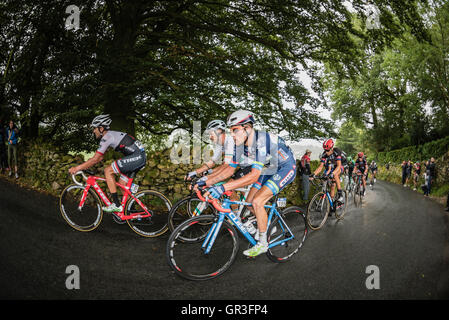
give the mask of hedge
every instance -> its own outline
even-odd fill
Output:
[[[377,162],[381,163],[385,163],[389,162],[394,163],[399,163],[405,160],[417,161],[430,159],[432,157],[437,158],[443,156],[449,149],[449,135],[447,137],[437,140],[421,145],[415,146],[411,146],[386,152],[381,152],[377,153]]]

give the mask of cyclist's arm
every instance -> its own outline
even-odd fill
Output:
[[[206,162],[199,168],[194,171],[199,175],[204,172],[214,167],[215,165],[215,164],[212,160],[207,162]]]
[[[237,169],[229,165],[225,165],[227,166],[217,174],[213,176],[208,176],[208,178],[206,181],[206,186],[208,187],[220,182],[229,178],[234,174]]]
[[[94,156],[85,162],[75,167],[73,167],[68,171],[73,174],[79,171],[88,169],[89,168],[102,161],[104,157],[102,153],[97,152]]]
[[[319,174],[322,170],[324,166],[324,164],[322,161],[319,166],[314,172],[314,174],[315,176]]]
[[[256,182],[259,178],[261,174],[261,170],[252,167],[251,172],[240,178],[226,183],[223,186],[225,190],[225,191],[232,190],[250,185]]]
[[[229,167],[229,164],[225,163],[224,163],[220,165],[220,166],[213,170],[213,172],[207,176],[209,181],[209,179],[213,179],[221,175],[222,172],[228,167]]]

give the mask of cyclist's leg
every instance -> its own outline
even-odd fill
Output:
[[[267,229],[268,216],[264,206],[271,198],[293,181],[296,175],[296,166],[293,161],[279,168],[277,172],[273,175],[261,177],[258,182],[261,182],[260,190],[258,190],[251,202],[256,216],[259,233],[259,240],[257,244],[244,252],[245,255],[253,257],[265,252],[268,250],[267,233],[266,235]]]
[[[113,198],[116,207],[120,207],[120,200],[118,200],[116,183],[115,179],[114,174],[126,174],[138,171],[145,166],[146,161],[146,157],[145,152],[139,151],[134,153],[123,158],[113,162],[110,166],[105,169],[105,175],[107,184]],[[122,178],[119,180],[122,184],[126,181]]]

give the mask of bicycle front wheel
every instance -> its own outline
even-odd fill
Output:
[[[337,203],[335,214],[335,216],[338,220],[342,220],[347,210],[348,196],[348,192],[345,190],[343,190],[343,203]]]
[[[308,206],[306,215],[308,226],[313,230],[319,230],[323,226],[327,219],[329,214],[330,209],[330,205],[328,200],[326,194],[322,192],[319,192],[313,197]]]
[[[79,231],[85,232],[92,231],[100,225],[103,216],[103,212],[100,199],[95,192],[91,189],[88,190],[84,203],[81,205],[81,200],[85,191],[85,187],[74,184],[71,184],[64,189],[61,194],[59,204],[61,214],[67,223],[73,228]]]
[[[177,202],[171,209],[169,213],[168,222],[168,226],[171,232],[177,228],[181,223],[194,216],[205,215],[213,215],[216,211],[211,204],[207,202],[203,202],[195,196],[189,196]]]
[[[153,190],[142,190],[133,196],[140,201],[146,208],[146,210],[152,215],[143,218],[139,216],[135,218],[126,220],[131,229],[138,234],[145,237],[157,237],[165,233],[168,229],[168,225],[167,221],[169,212],[171,208],[171,202],[162,194]],[[125,216],[135,214],[146,215],[145,209],[133,198],[130,198],[125,207]]]
[[[235,259],[239,248],[239,243],[238,236],[235,229],[226,221],[224,220],[210,251],[207,255],[202,247],[204,241],[188,242],[180,240],[185,237],[191,237],[192,234],[197,234],[201,237],[206,234],[216,225],[217,217],[213,215],[202,215],[190,219],[184,222],[175,229],[170,236],[167,245],[166,255],[168,263],[177,275],[190,280],[208,280],[220,276],[231,266]]]
[[[297,253],[302,246],[306,238],[308,232],[307,221],[305,215],[299,207],[293,207],[295,206],[287,208],[280,213],[280,217],[276,216],[270,225],[267,231],[269,245],[275,245],[267,250],[267,255],[270,260],[280,263],[288,261],[293,255]]]

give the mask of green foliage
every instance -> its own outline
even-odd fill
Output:
[[[113,120],[112,128],[151,137],[170,134],[176,128],[190,128],[193,120],[206,122],[215,118],[225,119],[230,111],[242,106],[255,112],[263,126],[271,130],[288,132],[289,139],[312,138],[333,135],[333,123],[323,120],[316,110],[326,104],[319,76],[321,64],[332,65],[336,70],[354,75],[359,71],[359,56],[363,49],[378,50],[388,45],[409,25],[414,35],[422,34],[422,22],[416,14],[416,1],[395,1],[390,4],[382,0],[371,1],[381,9],[383,30],[360,30],[360,21],[366,21],[365,1],[352,1],[356,13],[351,14],[340,0],[271,1],[162,1],[88,0],[81,3],[80,31],[64,30],[65,8],[73,2],[50,0],[46,1],[6,0],[0,3],[0,72],[0,106],[2,113],[19,119],[24,137],[43,137],[74,151],[91,150],[93,143],[87,138],[90,133],[85,127],[96,113],[111,113]],[[311,95],[297,76],[302,69],[312,77],[318,96]],[[285,107],[287,101],[294,107]]]
[[[399,33],[385,46],[374,49],[366,46],[366,41],[357,41],[359,48],[359,58],[352,64],[358,66],[358,72],[354,74],[346,72],[330,64],[325,64],[322,81],[331,101],[334,119],[350,121],[365,131],[364,143],[377,152],[394,150],[409,146],[423,144],[449,135],[449,69],[447,65],[447,53],[449,49],[449,35],[446,31],[449,27],[449,3],[441,1],[434,1],[427,5],[422,3],[418,6],[414,1],[415,9],[406,13],[397,15],[398,20],[409,19],[413,16],[421,17],[416,24],[402,24],[402,28],[395,30]],[[405,2],[394,1],[392,6],[403,6]],[[425,17],[426,26],[418,22]],[[363,30],[360,23],[362,35],[371,32]],[[394,16],[390,22],[394,24],[396,19]],[[417,154],[411,151],[410,156]],[[382,32],[383,28],[375,32]]]
[[[380,163],[388,163],[386,162],[398,163],[409,160],[414,161],[424,161],[429,159],[432,157],[436,158],[442,156],[449,151],[449,136],[442,139],[437,140],[421,145],[415,146],[411,146],[399,149],[386,152],[381,152],[377,153],[377,161]]]

